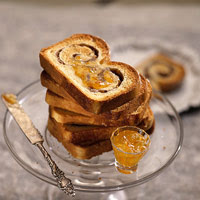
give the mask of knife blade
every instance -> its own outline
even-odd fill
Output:
[[[12,94],[9,94],[5,93],[7,94],[2,94],[2,99],[4,103],[18,124],[22,131],[26,136],[31,143],[34,144],[38,143],[43,141],[43,138],[40,133],[33,124],[31,120],[27,114],[25,112],[21,105],[18,103],[16,95]]]

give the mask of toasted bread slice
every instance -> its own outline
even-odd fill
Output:
[[[71,96],[60,86],[44,71],[41,74],[41,82],[44,87],[48,88],[46,95],[46,102],[50,105],[65,109],[66,110],[81,114],[86,116],[90,116],[91,117],[96,115],[92,113],[87,111],[78,104],[75,100],[71,100]],[[136,112],[137,113],[141,113],[143,108],[145,109],[149,102],[151,97],[152,89],[150,83],[141,75],[140,74],[141,87],[139,92],[138,93],[138,97],[119,107],[108,112],[105,112],[98,115],[104,118],[113,119],[118,120],[116,119],[124,118],[124,116],[130,113]]]
[[[60,96],[48,89],[46,93],[45,101],[50,105],[56,107],[60,108],[73,112],[78,113],[85,116],[90,116],[90,117],[97,114],[92,113],[87,111],[78,104],[76,102],[69,100],[71,99],[64,98],[61,96]]]
[[[95,126],[93,124],[93,126],[69,124],[65,124],[59,123],[54,119],[50,117],[49,116],[48,122],[48,126],[47,126],[49,130],[53,130],[55,129],[60,133],[59,136],[59,141],[67,142],[68,143],[89,145],[96,142],[103,140],[109,139],[112,133],[117,127],[113,127]]]
[[[150,80],[152,85],[154,89],[159,90],[165,92],[170,91],[176,88],[181,84],[183,80],[185,75],[185,71],[183,66],[180,64],[169,58],[169,57],[162,54],[157,54],[153,56],[148,58],[140,63],[136,68],[146,77]]]
[[[151,127],[147,130],[146,129],[146,133],[150,135],[153,134],[153,133],[155,129],[155,119],[154,119]]]
[[[71,124],[94,125],[98,125],[107,126],[105,125],[109,123],[107,123],[105,118],[102,118],[97,115],[95,116],[97,117],[91,117],[83,115],[70,111],[62,109],[57,107],[49,106],[49,112],[50,116],[56,120],[57,122],[62,123]]]
[[[106,152],[108,152],[112,150],[112,146],[110,140],[110,139],[106,140],[105,140],[94,143],[90,145],[76,145],[72,143],[63,143],[63,145],[72,156],[78,159],[84,160],[85,159],[91,159],[93,157],[98,156]]]
[[[43,48],[40,52],[40,61],[41,65],[49,75],[73,97],[85,110],[98,114],[115,108],[127,102],[136,97],[139,86],[140,88],[139,76],[138,72],[132,67],[123,63],[110,61],[109,49],[104,41],[97,37],[85,34],[76,34],[47,48]]]
[[[73,97],[68,94],[68,92],[53,79],[51,77],[47,72],[43,70],[40,76],[41,84],[48,89],[54,93],[62,97],[67,101],[79,106],[78,109],[83,109],[75,100]]]
[[[138,128],[139,127],[144,130],[149,130],[152,126],[154,122],[155,121],[153,112],[150,107],[150,105],[146,110],[143,116],[142,121],[138,124]]]
[[[49,116],[48,123],[48,127],[49,129],[56,128],[61,133],[62,138],[59,139],[66,142],[70,142],[76,144],[84,143],[85,144],[90,144],[95,142],[101,140],[109,139],[112,133],[118,126],[110,127],[90,125],[72,124],[65,124],[57,122],[57,121]],[[153,125],[154,117],[152,110],[148,107],[141,122],[137,126],[141,128],[146,131],[150,129]]]
[[[49,110],[50,116],[58,122],[60,123],[73,124],[90,125],[109,126],[115,126],[132,125],[136,125],[142,121],[143,114],[146,112],[143,109],[141,113],[133,113],[116,120],[114,119],[110,119],[96,115],[91,117],[83,115],[66,110],[59,108],[51,106],[49,106]]]
[[[78,159],[89,159],[95,156],[97,156],[105,152],[111,151],[112,150],[112,146],[110,140],[110,139],[98,141],[91,144],[83,143],[75,144],[67,141],[65,137],[64,135],[63,137],[63,132],[49,120],[48,123],[48,129],[51,134],[60,142],[63,144],[63,145],[72,156]]]
[[[73,112],[63,109],[57,107],[49,106],[49,110],[50,116],[60,123],[73,124],[91,125],[108,126],[115,126],[134,125],[138,125],[143,119],[143,117],[147,112],[151,114],[151,112],[149,112],[150,107],[148,106],[143,106],[143,109],[140,109],[139,107],[138,111],[130,113],[128,113],[117,119],[113,118],[108,118],[107,116],[97,115],[87,116],[77,113]],[[148,114],[146,114],[146,118],[147,116],[149,120]]]
[[[94,127],[71,125],[73,127],[66,127],[66,125],[62,124],[60,124],[54,120],[50,118],[49,117],[48,124],[48,129],[51,134],[60,142],[61,142],[68,152],[74,157],[80,159],[89,159],[95,156],[101,155],[102,153],[107,152],[112,150],[112,146],[110,140],[111,139],[100,140],[100,139],[102,133],[106,138],[111,135],[113,131],[108,127],[104,128],[104,130],[109,129],[107,132],[107,135],[102,132],[102,127]],[[153,123],[151,127],[147,130],[145,131],[149,134],[152,134],[154,130],[155,126],[155,121],[153,121]],[[99,140],[98,141],[94,141],[93,136],[87,139],[88,136],[93,134],[96,135]],[[99,132],[98,134],[97,129],[98,128]],[[75,137],[74,139],[72,138]]]

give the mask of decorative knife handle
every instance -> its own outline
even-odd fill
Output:
[[[40,150],[42,153],[44,157],[48,163],[51,169],[51,171],[53,175],[56,179],[57,183],[57,185],[62,191],[68,195],[73,196],[75,196],[75,193],[74,188],[72,184],[70,179],[66,178],[63,171],[60,170],[56,164],[52,159],[51,157],[46,150],[43,145],[43,142],[39,142],[35,144]]]

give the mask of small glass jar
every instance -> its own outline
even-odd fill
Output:
[[[123,126],[125,127],[120,127],[115,130],[112,134],[111,137],[111,141],[115,157],[115,165],[118,171],[122,173],[129,174],[130,174],[136,171],[139,161],[141,160],[148,150],[150,146],[151,141],[149,135],[143,130],[137,127],[133,126]]]

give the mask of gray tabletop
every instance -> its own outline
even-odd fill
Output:
[[[162,5],[128,5],[110,4],[106,6],[98,5],[57,5],[40,3],[26,3],[0,2],[0,42],[1,46],[0,61],[0,92],[11,92],[15,93],[22,89],[26,85],[39,78],[41,70],[39,63],[38,54],[41,48],[63,39],[74,33],[88,33],[100,36],[105,39],[108,43],[119,37],[135,36],[152,37],[163,39],[173,42],[184,43],[200,53],[200,5],[170,5],[166,4]],[[200,199],[200,158],[199,154],[200,150],[199,140],[200,116],[200,108],[195,108],[181,114],[185,135],[182,151],[173,163],[160,175],[156,178],[144,184],[137,187],[118,192],[118,199],[136,199],[138,200],[143,199],[147,200],[158,199],[195,200]],[[11,156],[5,143],[3,138],[3,134],[0,134],[0,199],[9,200],[13,200],[18,199],[22,200],[43,199],[64,199],[65,197],[57,188],[41,181],[22,169]],[[5,108],[0,101],[0,128],[2,133],[2,124],[4,116]],[[78,193],[76,198],[81,200],[83,196],[88,196],[88,199],[93,199],[92,194]],[[111,199],[111,194],[106,194]]]

